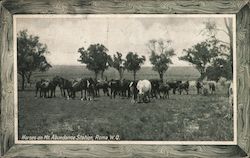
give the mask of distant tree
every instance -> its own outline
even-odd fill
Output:
[[[209,37],[208,38],[212,40],[216,40],[218,44],[219,44],[223,47],[227,48],[228,50],[229,51],[224,51],[226,55],[227,53],[229,57],[230,58],[228,58],[231,63],[231,70],[233,66],[233,33],[232,18],[224,18],[225,29],[221,27],[218,27],[218,26],[215,21],[209,20],[204,22],[205,27],[204,28],[201,32],[205,35]],[[217,36],[218,32],[221,32],[225,34],[228,38],[229,42],[224,40],[219,39]]]
[[[200,73],[201,75],[200,79],[201,79],[205,78],[206,74],[206,71],[207,67],[211,65],[214,59],[215,60],[217,58],[220,53],[219,49],[220,48],[216,47],[216,43],[211,43],[208,41],[204,41],[200,43],[198,43],[191,48],[185,49],[182,52],[186,54],[183,56],[178,58],[181,60],[187,61],[193,64],[197,69]]]
[[[78,49],[78,52],[81,54],[79,59],[77,60],[80,62],[86,64],[86,66],[87,68],[95,73],[95,78],[97,81],[97,76],[100,72],[101,73],[101,77],[103,80],[103,75],[105,70],[109,67],[109,61],[111,58],[107,53],[108,49],[103,45],[98,43],[99,44],[91,44],[86,51],[84,48],[84,47]]]
[[[113,59],[111,63],[111,66],[115,68],[119,73],[119,76],[121,81],[123,80],[123,76],[125,69],[125,61],[127,60],[122,59],[122,54],[118,52],[117,51],[115,55],[113,55]]]
[[[27,79],[28,83],[30,83],[30,79],[32,75],[33,72],[37,70],[42,71],[46,71],[51,67],[52,67],[47,61],[45,56],[44,55],[48,53],[49,53],[48,49],[46,45],[39,42],[39,38],[38,36],[28,35],[28,31],[27,30],[23,30],[18,33],[17,38],[17,61],[18,73],[22,78],[22,90],[26,89],[25,88],[25,79]]]
[[[150,58],[150,62],[151,62],[153,66],[153,70],[158,72],[160,77],[161,81],[163,81],[163,77],[165,72],[166,72],[169,67],[169,64],[173,64],[172,63],[171,57],[175,55],[174,51],[170,46],[171,40],[165,41],[161,39],[160,39],[158,40],[150,40],[147,45],[148,45],[149,52],[151,53]]]
[[[231,81],[233,74],[232,76],[232,71],[228,71],[231,70],[231,63],[227,61],[229,60],[227,59],[221,58],[217,58],[217,60],[216,58],[210,67],[209,65],[206,71],[206,75],[209,80],[220,81],[218,80],[222,77],[228,79],[230,79]]]
[[[141,58],[137,53],[129,52],[126,56],[125,67],[128,71],[132,71],[133,73],[134,81],[136,78],[136,74],[139,69],[140,71],[141,66],[144,62],[145,60],[145,56],[141,56]]]

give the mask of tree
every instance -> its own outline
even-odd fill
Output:
[[[225,51],[229,53],[229,60],[231,63],[231,71],[233,67],[233,34],[232,19],[228,18],[224,18],[225,29],[218,27],[215,21],[211,21],[211,20],[204,22],[205,27],[202,31],[203,35],[209,36],[208,37],[208,38],[213,40],[217,40],[218,43],[223,47],[228,48],[228,51]],[[216,37],[218,32],[221,32],[228,36],[229,42],[221,40]]]
[[[48,53],[49,53],[48,49],[46,45],[39,42],[39,38],[38,36],[28,35],[28,31],[27,30],[23,30],[18,33],[17,38],[17,61],[18,73],[22,78],[22,90],[26,89],[25,88],[25,79],[27,79],[28,83],[30,83],[30,79],[32,75],[33,72],[37,70],[42,71],[47,71],[51,66],[47,61],[45,56],[44,55]],[[46,66],[46,69],[42,68]]]
[[[206,71],[206,75],[209,80],[219,81],[220,78],[223,77],[227,79],[232,79],[232,71],[228,71],[231,70],[231,65],[228,59],[220,58],[216,58],[218,59],[215,59],[211,66],[208,67]]]
[[[126,69],[133,72],[134,81],[136,78],[136,74],[139,69],[140,71],[141,66],[144,62],[145,60],[145,56],[141,56],[141,57],[136,53],[130,52],[126,55],[126,59],[125,64],[124,63]]]
[[[123,75],[125,70],[125,61],[126,60],[122,59],[122,54],[118,52],[116,52],[116,55],[113,55],[113,59],[111,65],[113,67],[119,72],[120,81],[124,80],[123,79]]]
[[[77,60],[80,62],[86,64],[86,66],[89,70],[94,71],[95,75],[95,79],[97,80],[97,76],[100,72],[101,73],[101,77],[103,80],[103,75],[105,70],[109,67],[109,62],[111,58],[107,53],[108,49],[103,45],[98,43],[99,44],[91,44],[86,51],[84,48],[84,47],[78,49],[78,52],[81,54],[79,59]]]
[[[181,60],[187,61],[193,64],[201,74],[200,79],[204,79],[206,75],[206,70],[208,66],[210,66],[214,59],[215,60],[217,56],[218,58],[218,54],[220,54],[220,50],[217,46],[216,48],[216,43],[212,43],[208,41],[204,41],[200,43],[198,43],[191,48],[185,49],[182,51],[186,54],[183,56],[178,58]]]
[[[175,55],[174,51],[170,46],[171,41],[165,41],[161,39],[157,40],[150,40],[147,45],[148,45],[149,52],[151,53],[150,58],[150,62],[151,62],[153,66],[153,70],[158,72],[160,77],[161,81],[163,81],[163,78],[164,74],[167,70],[169,66],[169,64],[173,64],[172,63],[171,57]]]

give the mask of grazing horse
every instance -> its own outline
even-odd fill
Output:
[[[143,101],[144,102],[150,102],[150,96],[152,88],[151,83],[149,80],[139,80],[137,84],[137,89],[139,92],[138,94],[139,98],[139,102]]]
[[[200,91],[202,87],[202,82],[198,81],[196,83],[197,94],[200,94],[202,92]]]
[[[169,92],[171,88],[170,87],[168,84],[161,82],[159,88],[160,98],[165,99],[165,98],[169,98]]]
[[[178,88],[179,92],[180,95],[184,89],[188,95],[189,91],[189,81],[187,81],[183,83],[180,83]]]

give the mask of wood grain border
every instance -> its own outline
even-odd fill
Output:
[[[32,0],[0,0],[0,117],[0,155],[7,157],[248,157],[250,154],[250,17],[250,0],[221,0],[217,1],[205,0],[180,0],[176,1],[170,0],[139,0],[135,1],[129,0],[64,0],[42,0],[38,1]],[[183,145],[14,145],[14,89],[13,52],[13,14],[97,14],[101,14],[160,14],[212,14],[216,13],[221,14],[235,14],[237,27],[236,32],[237,87],[237,97],[238,107],[237,112],[238,120],[237,135],[238,145],[233,146]]]

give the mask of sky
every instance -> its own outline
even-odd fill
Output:
[[[100,15],[96,16],[90,15],[66,16],[68,17],[60,16],[26,16],[17,17],[16,22],[16,33],[27,28],[29,34],[35,35],[39,36],[40,42],[46,44],[50,53],[46,55],[46,59],[53,65],[82,65],[78,61],[80,54],[76,51],[83,46],[86,49],[91,44],[101,43],[109,49],[108,54],[113,56],[117,51],[123,54],[124,59],[128,51],[136,52],[140,55],[144,55],[146,59],[144,66],[151,66],[149,59],[150,54],[147,45],[148,41],[152,39],[172,40],[171,46],[174,50],[176,55],[172,59],[173,64],[169,66],[191,66],[191,64],[187,62],[179,60],[178,57],[183,56],[183,49],[187,49],[199,42],[204,41],[207,37],[200,33],[204,27],[204,21],[215,21],[218,27],[226,30],[223,17],[214,17],[210,15],[205,17],[174,16],[140,15],[135,16],[121,15]],[[219,31],[218,37],[223,40],[229,42],[228,36],[224,33]]]

